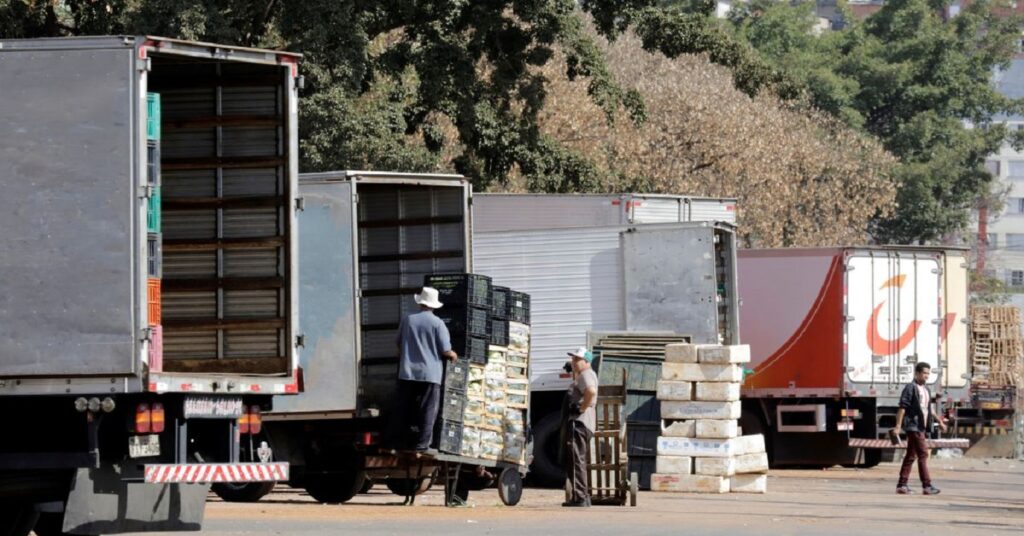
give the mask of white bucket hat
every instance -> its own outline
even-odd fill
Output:
[[[422,291],[418,294],[414,295],[414,299],[417,304],[429,307],[433,309],[441,308],[443,305],[438,298],[439,295],[437,289],[430,287],[423,287]]]

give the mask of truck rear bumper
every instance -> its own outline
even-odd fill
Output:
[[[901,441],[900,445],[894,445],[887,439],[849,438],[849,447],[879,449],[906,449],[906,441]],[[968,439],[957,438],[955,439],[928,439],[925,444],[929,449],[946,448],[957,448],[966,449],[970,447],[970,443]]]
[[[213,483],[248,482],[289,481],[289,464],[284,462],[266,463],[203,464],[163,464],[145,465],[144,470],[144,483]]]

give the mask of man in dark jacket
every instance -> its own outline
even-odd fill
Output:
[[[927,465],[929,450],[927,446],[927,434],[930,418],[934,418],[942,430],[946,432],[946,426],[934,412],[931,402],[931,395],[926,383],[930,375],[930,364],[920,361],[915,367],[914,381],[906,385],[901,394],[896,420],[896,426],[891,433],[897,439],[902,429],[906,432],[907,439],[906,454],[903,460],[897,488],[897,494],[912,494],[908,482],[914,461],[917,460],[919,473],[924,495],[934,495],[940,493],[939,489],[933,487]]]

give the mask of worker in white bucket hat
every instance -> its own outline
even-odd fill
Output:
[[[564,431],[566,455],[565,468],[571,496],[562,505],[568,507],[587,507],[591,504],[587,479],[587,447],[596,429],[596,404],[598,392],[598,378],[591,366],[593,354],[584,347],[580,347],[576,350],[567,354],[571,357],[571,368],[574,379],[567,392],[568,406]]]
[[[412,297],[421,310],[402,319],[396,341],[400,352],[398,384],[395,409],[392,421],[395,425],[394,432],[398,436],[393,438],[397,448],[404,449],[412,448],[420,453],[433,453],[431,446],[434,427],[440,404],[441,385],[443,380],[443,357],[455,361],[458,356],[452,349],[448,328],[442,320],[432,313],[443,306],[438,297],[438,291],[431,287],[424,287],[420,292]]]

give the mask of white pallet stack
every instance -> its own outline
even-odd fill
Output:
[[[738,424],[741,412],[740,389],[743,378],[743,365],[750,361],[749,345],[724,346],[713,345],[671,344],[666,347],[666,357],[658,387],[657,397],[661,404],[662,432],[657,444],[656,472],[651,479],[651,490],[658,491],[704,493],[766,493],[768,461],[763,435],[741,436]]]

